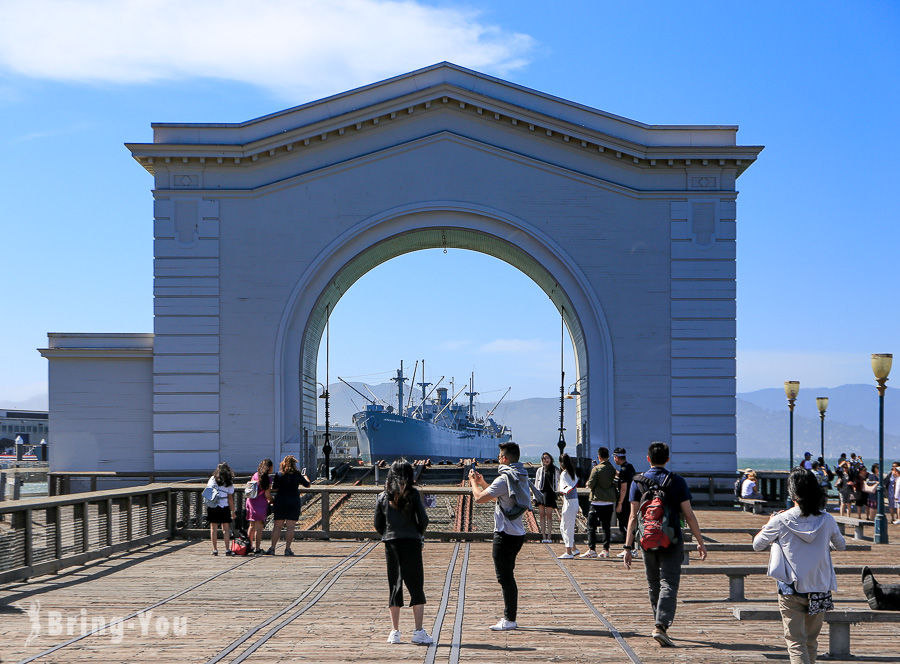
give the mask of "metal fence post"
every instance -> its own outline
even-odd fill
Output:
[[[153,496],[152,492],[147,494],[146,527],[146,535],[148,536],[153,533]]]
[[[62,506],[55,506],[55,558],[60,560],[63,556],[62,537]]]
[[[110,547],[113,543],[113,533],[112,514],[113,502],[112,498],[108,498],[104,501],[106,508],[106,545]]]
[[[132,496],[129,495],[126,500],[126,541],[131,541],[133,537],[133,516],[132,518],[133,501]]]
[[[90,532],[89,527],[89,505],[87,501],[80,503],[82,518],[82,552],[89,552],[89,536]]]
[[[321,507],[322,511],[321,522],[322,531],[326,539],[330,537],[330,495],[328,491],[323,491],[321,494]]]
[[[33,535],[32,512],[31,507],[24,510],[25,525],[24,562],[25,567],[29,567],[33,565]]]

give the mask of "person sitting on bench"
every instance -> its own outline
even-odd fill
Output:
[[[741,490],[741,499],[750,499],[761,500],[764,498],[758,490],[758,482],[757,473],[753,470],[750,469],[742,483]]]

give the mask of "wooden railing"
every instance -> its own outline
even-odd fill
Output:
[[[45,497],[0,503],[0,583],[29,578],[51,572],[171,537],[169,498],[169,485],[150,485],[146,487],[79,494],[72,496],[49,498]]]
[[[202,493],[206,483],[178,482],[0,503],[0,584],[48,573],[168,538],[206,538],[209,533]],[[373,521],[375,501],[382,487],[337,485],[316,485],[302,490],[301,512],[295,537],[299,539],[373,539],[377,537]],[[471,496],[469,487],[426,485],[419,488],[425,498],[430,519],[428,538],[446,540],[483,540],[493,536],[493,503],[473,504],[470,513],[459,515],[460,496]],[[703,499],[701,488],[706,487],[708,501],[732,504],[735,474],[682,473],[697,493],[695,499]],[[764,496],[769,482],[784,484],[786,473],[761,472]],[[243,482],[235,487],[235,505],[243,505],[243,487]],[[587,489],[579,489],[579,494],[587,496]]]

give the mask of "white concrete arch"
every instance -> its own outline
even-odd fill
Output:
[[[576,378],[585,378],[580,387],[577,422],[588,421],[586,455],[601,445],[610,445],[614,440],[614,369],[610,330],[598,298],[579,266],[560,246],[534,226],[510,214],[472,202],[448,201],[429,201],[400,206],[372,216],[335,238],[317,257],[295,284],[282,316],[276,341],[275,394],[280,395],[279,438],[285,448],[278,453],[294,451],[303,439],[304,428],[312,432],[316,424],[316,360],[328,310],[332,310],[342,295],[366,272],[395,257],[416,250],[445,247],[478,251],[509,263],[535,281],[559,309],[563,307],[576,358]],[[567,436],[574,452],[574,435]]]

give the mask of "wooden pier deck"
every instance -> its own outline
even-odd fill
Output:
[[[534,662],[723,662],[788,661],[779,622],[740,623],[733,616],[726,576],[683,575],[676,621],[670,632],[679,648],[662,650],[649,636],[652,627],[641,561],[625,572],[620,559],[557,561],[561,546],[528,542],[519,556],[516,575],[520,591],[519,630],[494,633],[487,628],[502,616],[500,589],[495,581],[488,542],[427,542],[424,550],[426,566],[426,627],[438,641],[434,648],[410,645],[411,615],[406,609],[401,616],[404,645],[386,644],[389,626],[382,546],[368,541],[299,541],[293,546],[297,557],[211,557],[209,541],[171,540],[30,580],[0,586],[0,661],[165,663],[172,662],[425,662],[529,663]],[[859,661],[900,662],[900,625],[875,623],[852,626],[852,647]],[[709,528],[716,542],[748,542],[748,533],[715,533],[717,529],[760,527],[766,518],[729,509],[698,510],[701,527]],[[874,546],[871,551],[835,552],[837,565],[890,565],[900,563],[900,544]],[[861,586],[856,576],[840,576],[835,602],[839,608],[866,608]],[[738,551],[712,554],[706,564],[692,558],[691,565],[761,565],[768,554]],[[749,603],[775,605],[775,584],[763,575],[747,577],[745,591]],[[824,629],[818,651],[826,652],[829,638]],[[892,541],[900,541],[900,527],[891,526]],[[82,637],[93,628],[103,631]]]

